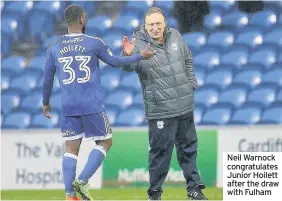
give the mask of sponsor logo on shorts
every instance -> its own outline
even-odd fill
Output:
[[[75,135],[75,131],[74,131],[70,129],[68,130],[64,130],[62,133],[63,138],[64,137],[68,137],[74,135]]]

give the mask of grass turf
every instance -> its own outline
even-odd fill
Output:
[[[1,200],[65,200],[65,195],[63,190],[5,190],[1,192]],[[105,188],[100,190],[90,190],[95,200],[147,200],[146,188]],[[187,200],[186,192],[184,188],[163,188],[164,192],[162,196],[162,200]],[[204,194],[208,197],[209,200],[223,200],[223,195],[222,189],[218,188],[210,187],[203,190]]]

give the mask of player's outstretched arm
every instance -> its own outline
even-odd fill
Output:
[[[143,50],[142,50],[140,54],[138,54],[130,56],[122,57],[113,55],[110,51],[109,49],[102,41],[98,40],[98,44],[96,49],[96,53],[99,58],[104,62],[112,66],[122,66],[127,65],[132,63],[137,62],[143,59],[147,59],[150,58],[155,55],[156,51],[154,50],[155,51],[150,50],[150,44],[147,44],[146,48]]]
[[[46,116],[47,118],[51,118],[51,115],[47,112],[50,111],[51,111],[51,106],[49,103],[49,101],[51,93],[53,86],[54,76],[56,71],[56,67],[55,67],[50,49],[48,49],[46,55],[45,66],[44,70],[44,74],[43,93],[43,104],[42,111],[45,117]]]

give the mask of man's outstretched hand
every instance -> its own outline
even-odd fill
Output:
[[[131,55],[134,49],[135,45],[135,43],[136,39],[134,37],[131,42],[129,40],[127,36],[124,36],[123,39],[122,48],[123,46],[123,53],[127,56]]]
[[[148,43],[145,48],[141,51],[141,56],[146,59],[148,59],[152,57],[156,54],[156,50],[149,50],[151,49],[150,44],[151,43]]]
[[[52,110],[52,108],[50,104],[45,106],[44,104],[42,107],[42,111],[45,117],[50,118],[51,118],[51,114],[49,112],[53,111]]]

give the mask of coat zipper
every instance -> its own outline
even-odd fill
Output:
[[[168,55],[167,46],[167,41],[166,39],[164,45],[164,49],[166,56],[167,60],[168,60],[171,71],[173,73],[174,81],[174,87],[176,91],[177,95],[177,100],[179,99],[178,94],[178,92],[176,86],[176,78],[174,73],[172,69],[171,62]],[[177,106],[179,114],[180,114],[178,101],[177,103]]]

